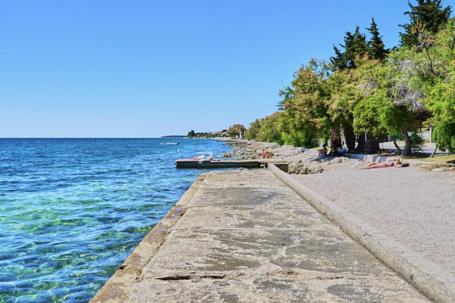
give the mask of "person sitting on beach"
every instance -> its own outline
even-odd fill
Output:
[[[335,137],[331,139],[330,145],[330,149],[328,153],[328,156],[338,156],[340,155],[339,151],[341,151],[342,147],[342,145],[341,140],[337,137]]]
[[[338,153],[338,149],[336,148],[334,148],[336,147],[332,145],[330,148],[330,149],[327,155],[330,156],[336,156],[340,155]]]
[[[406,167],[410,165],[408,164],[403,164],[398,158],[396,159],[379,163],[371,163],[365,168],[368,169],[378,168],[397,167]]]
[[[261,158],[272,158],[273,154],[272,152],[267,150],[263,149],[260,154]]]
[[[347,152],[348,151],[343,145],[343,141],[340,146],[337,149],[337,154],[340,156],[344,156]]]
[[[321,158],[325,158],[327,155],[328,149],[327,151],[327,146],[325,143],[322,148],[319,151],[319,157]]]

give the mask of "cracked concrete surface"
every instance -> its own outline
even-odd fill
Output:
[[[379,262],[362,247],[356,243],[266,170],[210,172],[186,205],[184,214],[171,229],[160,247],[143,267],[139,276],[125,289],[121,301],[128,302],[417,302],[429,301],[392,271]]]

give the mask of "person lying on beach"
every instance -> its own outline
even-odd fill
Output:
[[[393,160],[387,161],[379,163],[371,163],[365,168],[368,169],[378,168],[397,167],[406,167],[410,165],[406,163],[403,164],[399,159],[395,159]]]

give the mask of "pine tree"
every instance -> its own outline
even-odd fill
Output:
[[[352,59],[353,61],[359,56],[363,56],[368,53],[368,44],[365,35],[360,32],[360,28],[356,26],[356,29],[353,35],[353,44],[352,49],[353,55]]]
[[[388,54],[388,50],[386,49],[381,36],[377,25],[373,17],[370,27],[368,29],[371,35],[371,38],[369,42],[368,40],[369,53],[371,58],[376,59],[382,61],[386,58]]]
[[[352,32],[346,32],[344,39],[344,44],[340,44],[341,50],[337,47],[334,47],[335,55],[330,58],[332,65],[334,70],[347,69],[356,68],[355,60],[359,57],[365,56],[369,51],[368,44],[365,35],[360,32],[360,28],[357,26],[353,34]]]
[[[410,17],[410,23],[400,26],[404,28],[404,32],[400,33],[401,39],[401,44],[404,46],[414,47],[419,46],[422,34],[426,32],[432,34],[436,34],[449,20],[451,13],[451,6],[443,7],[442,4],[442,0],[417,0],[417,4],[413,5],[409,3],[410,10],[404,13]]]
[[[330,60],[332,64],[334,70],[339,70],[344,69],[347,67],[345,63],[344,54],[338,47],[334,46],[333,48],[334,48],[335,55],[330,58]]]

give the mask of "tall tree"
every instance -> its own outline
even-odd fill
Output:
[[[451,13],[451,7],[449,6],[443,7],[442,0],[417,0],[417,4],[415,6],[409,2],[409,10],[405,14],[410,17],[410,22],[400,26],[404,28],[404,33],[400,33],[402,46],[415,47],[419,46],[425,33],[436,34],[449,20]]]
[[[369,53],[371,58],[374,59],[382,61],[386,58],[389,52],[385,47],[382,37],[380,33],[377,25],[373,17],[370,27],[368,29],[371,35],[371,39],[368,41]]]
[[[365,57],[370,57],[370,48],[365,36],[361,32],[358,26],[353,33],[347,32],[344,38],[344,44],[340,44],[341,50],[334,46],[335,56],[331,57],[332,68],[335,72],[331,77],[331,86],[332,94],[330,98],[331,102],[331,116],[333,125],[332,130],[332,139],[339,140],[336,138],[342,129],[345,137],[347,146],[350,151],[355,150],[355,137],[353,125],[352,111],[352,107],[356,100],[352,87],[349,87],[352,82],[352,75],[349,71],[355,69],[359,60]],[[358,148],[363,151],[364,142],[361,140],[365,137],[360,134]]]
[[[332,69],[335,70],[342,70],[347,68],[346,63],[344,57],[344,53],[338,47],[334,46],[333,48],[335,53],[335,55],[330,58],[330,61],[332,65]]]
[[[295,74],[290,87],[281,92],[280,96],[285,97],[280,107],[284,110],[284,114],[280,117],[283,125],[287,124],[287,127],[280,127],[281,137],[288,145],[293,141],[301,145],[309,147],[313,145],[314,138],[321,137],[325,139],[330,128],[326,101],[327,97],[326,77],[328,70],[327,64],[314,60],[310,60],[307,64],[301,67]]]
[[[425,104],[431,112],[432,116],[430,121],[433,127],[433,138],[439,149],[445,149],[455,153],[455,57],[455,20],[451,19],[447,27],[439,32],[435,39],[435,43],[429,51],[427,56],[421,55],[419,65],[426,67],[432,65],[430,72],[418,73],[419,78],[423,81],[422,85],[424,90],[425,98]],[[428,77],[424,74],[430,74],[431,78]],[[432,60],[434,62],[429,64]]]
[[[335,55],[330,58],[332,65],[334,70],[351,69],[357,67],[355,62],[358,57],[362,57],[368,54],[369,50],[367,41],[365,35],[361,32],[359,27],[357,26],[354,32],[347,32],[345,35],[343,44],[340,44],[341,49],[334,47]]]

